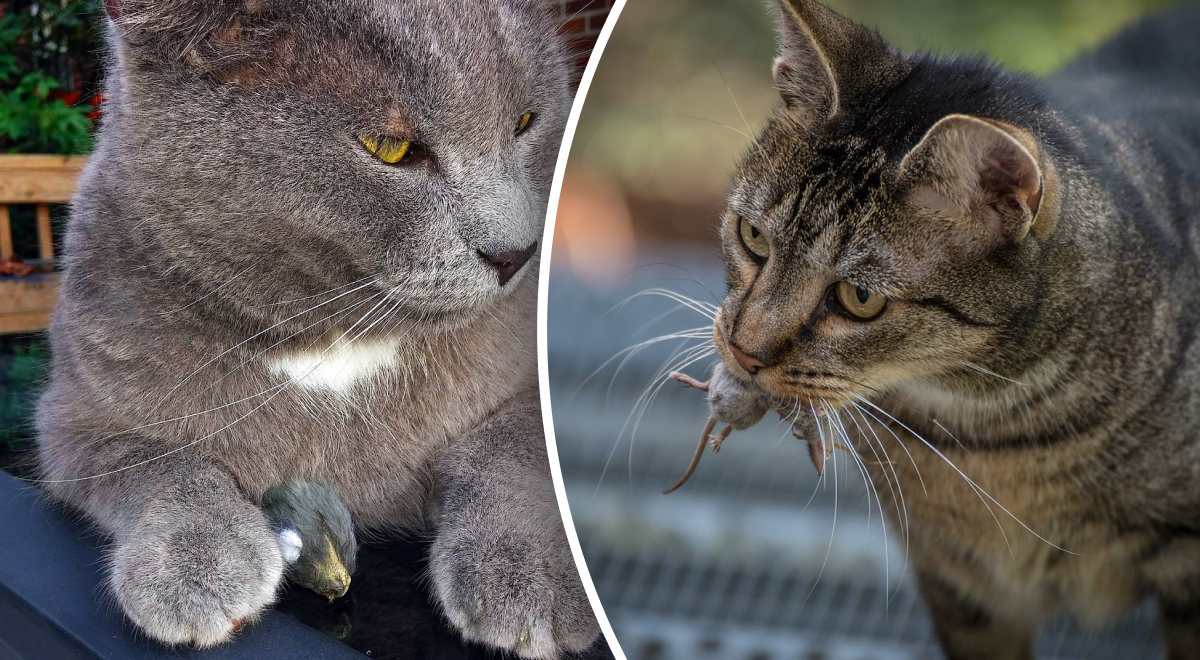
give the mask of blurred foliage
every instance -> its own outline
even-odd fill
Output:
[[[49,352],[47,343],[41,335],[29,336],[6,337],[0,342],[4,349],[0,355],[0,451],[19,452],[31,447],[33,440],[33,423],[32,418],[38,395],[48,374],[49,362]]]
[[[640,197],[705,203],[723,194],[730,171],[777,100],[768,71],[777,49],[773,14],[764,0],[630,0],[623,10],[591,85],[573,147],[573,163],[613,176],[625,189]],[[1050,72],[1142,14],[1180,2],[1170,0],[826,0],[831,7],[879,31],[889,41],[907,50],[928,50],[944,54],[984,53],[1012,68],[1040,75]]]
[[[50,0],[43,2],[11,2],[0,4],[0,100],[0,152],[82,154],[89,152],[93,146],[91,115],[96,108],[80,101],[96,92],[97,69],[94,21],[98,13],[87,0]]]

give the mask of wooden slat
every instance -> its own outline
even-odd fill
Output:
[[[0,334],[19,332],[30,332],[44,329],[47,325],[56,301],[59,281],[59,274],[53,273],[22,279],[0,279]]]
[[[53,309],[33,312],[5,313],[0,313],[0,334],[25,333],[36,332],[47,329]]]
[[[8,205],[0,203],[0,258],[7,258],[13,256],[13,243]]]
[[[51,223],[50,210],[48,204],[39,204],[37,207],[37,220],[38,232],[39,254],[40,258],[48,261],[54,259],[53,239]]]
[[[28,203],[32,204],[49,203],[67,203],[76,189],[78,175],[88,159],[81,156],[11,155],[0,155],[0,204]]]

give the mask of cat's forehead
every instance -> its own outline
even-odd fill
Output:
[[[297,92],[324,98],[364,119],[390,132],[394,126],[437,125],[481,126],[499,121],[511,123],[511,114],[535,110],[558,99],[563,75],[555,33],[548,18],[533,5],[509,2],[481,3],[470,0],[415,0],[404,2],[381,0],[328,0],[294,16],[290,38],[277,47],[275,61],[280,83],[289,82]]]
[[[862,213],[864,209],[877,205],[886,194],[888,163],[886,154],[859,136],[815,137],[800,133],[782,122],[773,122],[740,167],[730,197],[731,209],[740,214],[763,221],[777,230],[806,230],[810,233],[834,223],[838,218]]]
[[[473,0],[420,0],[401,3],[387,0],[365,0],[367,4],[366,24],[376,32],[376,47],[385,66],[402,67],[403,73],[432,88],[444,98],[447,92],[458,92],[463,98],[474,96],[482,100],[489,96],[503,96],[524,87],[535,87],[548,63],[555,55],[553,29],[543,15],[529,6],[504,2],[480,3]]]

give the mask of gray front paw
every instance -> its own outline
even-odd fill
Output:
[[[168,644],[188,644],[203,648],[225,642],[244,624],[254,621],[265,607],[274,601],[284,566],[278,542],[261,511],[244,501],[216,511],[183,507],[152,508],[114,549],[110,581],[117,599],[126,615],[150,637]]]
[[[471,529],[469,524],[444,525],[431,551],[430,571],[436,594],[447,617],[469,639],[507,650],[526,658],[550,659],[587,649],[599,634],[599,628],[577,572],[565,538],[561,533],[531,531],[527,520],[507,530],[501,538],[481,529]]]

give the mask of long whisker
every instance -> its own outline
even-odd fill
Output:
[[[1080,554],[1063,548],[1047,539],[1032,529],[972,480],[935,446],[911,429],[882,409],[867,399],[858,395],[854,395],[863,402],[890,418],[923,443],[970,485],[981,499],[985,497],[998,507],[1015,522],[1035,537],[1056,549],[1074,555]],[[1011,546],[998,519],[995,520],[1011,552]],[[988,505],[989,511],[995,519],[995,514]]]
[[[388,299],[386,298],[365,314],[321,355],[336,347],[334,353],[315,364],[301,378],[294,378],[272,387],[248,399],[264,396],[267,392],[271,392],[263,401],[248,412],[222,427],[183,445],[136,463],[95,475],[63,480],[30,480],[42,483],[72,483],[101,478],[140,467],[187,449],[226,431],[263,408],[288,387],[308,376],[333,356],[352,345],[354,339],[338,347],[338,342],[355,327],[371,316]],[[370,326],[355,338],[370,330]]]
[[[995,377],[1001,380],[1025,387],[1030,386],[1027,384],[1001,375],[975,364],[962,360],[958,360],[959,363],[964,366],[981,373]]]
[[[276,323],[258,332],[203,363],[171,389],[160,399],[156,407],[161,407],[177,390],[210,365],[249,342],[269,332],[275,328],[346,296],[354,293],[372,284],[372,282],[367,282],[341,294]]]

